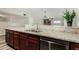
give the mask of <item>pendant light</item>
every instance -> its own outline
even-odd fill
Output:
[[[54,20],[53,19],[53,17],[48,17],[47,15],[47,11],[45,7],[44,12],[44,19]]]
[[[23,10],[23,16],[26,16],[26,12],[27,11]]]
[[[47,13],[46,15],[47,12],[45,7],[44,12],[44,19],[47,19]]]

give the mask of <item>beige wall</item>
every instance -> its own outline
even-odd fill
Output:
[[[23,24],[24,23],[25,25],[26,21],[27,21],[27,23],[30,23],[30,24],[37,24],[37,23],[40,24],[40,25],[43,24],[44,12],[45,9],[44,8],[1,8],[0,11],[2,11],[0,12],[1,13],[1,12],[5,12],[5,13],[12,13],[12,14],[16,14],[20,16],[23,16],[23,13],[26,13],[27,16],[30,16],[28,17],[28,20],[26,20],[26,18],[25,19],[20,17],[10,17],[11,20],[12,22],[11,23],[14,22],[14,23],[20,23],[20,24]],[[64,11],[66,8],[48,8],[46,9],[47,13],[46,13],[48,17],[54,17],[54,20],[62,20],[63,23],[63,19],[62,16],[63,16]],[[78,18],[79,19],[79,17],[76,17],[77,21],[74,21],[74,26],[79,26],[79,23],[77,23],[77,22],[79,22]],[[67,9],[72,10],[73,9],[76,10],[77,14],[79,16],[78,12],[79,13],[79,9],[75,8],[76,9],[72,8],[72,9],[69,9],[68,7]],[[11,16],[11,15],[8,15]],[[18,19],[16,20],[16,19]],[[22,19],[24,19],[22,20]],[[25,12],[24,12],[25,11]],[[25,22],[24,22],[25,21]],[[75,22],[76,22],[76,23]],[[53,25],[53,24],[52,24]],[[62,25],[63,25],[63,24]]]
[[[37,24],[38,23],[40,25],[44,24],[43,23],[44,13],[44,9],[43,8],[39,9],[35,8],[36,9],[28,9],[31,11],[28,11],[33,13],[31,14],[32,13],[28,13],[32,16],[30,20],[29,19],[30,23]],[[62,22],[62,26],[64,26],[63,22],[64,24],[64,20],[62,16],[63,16],[64,12],[66,9],[66,8],[48,8],[50,9],[46,9],[47,11],[47,16],[50,17],[54,17],[54,20],[61,20]],[[79,17],[79,9],[77,8],[73,8],[71,9],[67,8],[68,10],[70,10],[70,11],[74,9],[77,14],[77,16],[75,18],[73,23],[73,27],[79,27],[79,19],[78,21]],[[53,27],[53,24],[52,25]]]
[[[7,15],[7,19],[10,21],[4,22],[0,22],[0,26],[1,30],[3,29],[1,28],[5,28],[9,26],[24,26],[24,24],[37,24],[42,25],[43,23],[44,9],[42,8],[38,8],[40,9],[36,8],[30,9],[30,8],[27,10],[25,10],[29,13],[25,13],[28,15],[25,17],[23,17],[21,13],[20,12],[16,12],[20,14],[21,14],[21,16],[19,16],[8,14],[4,14]],[[63,17],[63,13],[65,9],[63,8],[51,8],[53,9],[50,8],[48,9],[47,10],[47,15],[49,18],[50,16],[55,18],[53,19],[56,20],[54,19],[63,20],[62,15]],[[79,27],[79,9],[75,8],[76,9],[72,8],[76,11],[77,15],[75,19],[77,21],[74,21],[74,27],[77,27],[75,26]],[[50,26],[50,28],[53,26],[54,25]],[[49,26],[45,26],[48,28]],[[12,12],[11,9],[10,11]],[[70,10],[72,10],[71,8]],[[1,15],[1,11],[0,13]],[[4,11],[5,11],[5,10],[4,9]],[[28,12],[28,10],[29,10],[29,11]],[[1,31],[1,32],[2,32],[2,31]]]
[[[5,29],[8,27],[13,27],[11,26],[20,27],[24,27],[24,25],[28,23],[28,18],[24,17],[21,17],[11,16],[12,15],[6,17],[7,20],[5,21],[0,21],[0,35],[5,35]],[[2,20],[1,18],[0,20]]]

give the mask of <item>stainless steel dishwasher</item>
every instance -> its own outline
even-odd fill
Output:
[[[41,37],[40,40],[40,50],[68,50],[69,48],[69,42],[58,39],[45,37]]]

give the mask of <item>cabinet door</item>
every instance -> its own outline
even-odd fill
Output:
[[[9,30],[6,30],[6,41],[8,45],[13,46],[13,31]]]
[[[40,48],[40,44],[39,46],[40,41],[39,43],[39,37],[35,36],[30,36],[28,39],[28,46],[29,50],[39,50]]]
[[[13,40],[14,44],[13,44],[15,49],[20,49],[19,44],[19,33],[18,32],[14,32],[14,42]]]
[[[27,50],[28,48],[28,40],[27,39],[28,35],[23,33],[20,33],[20,50]]]
[[[13,33],[9,33],[9,45],[13,46]]]
[[[79,43],[70,43],[70,50],[79,50]]]

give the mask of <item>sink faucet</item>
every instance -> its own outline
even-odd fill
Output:
[[[37,30],[36,28],[37,32],[39,30],[38,25],[37,23]]]

